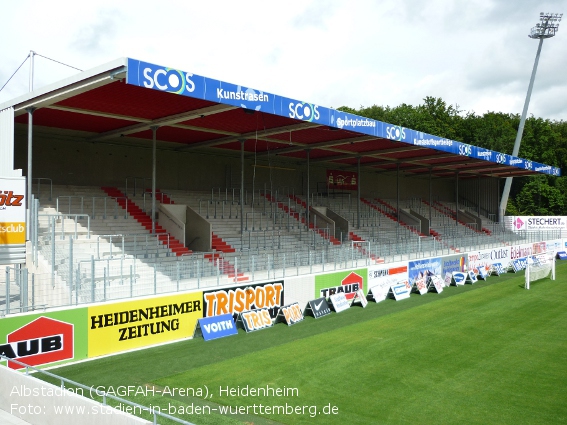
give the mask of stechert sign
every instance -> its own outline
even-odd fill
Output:
[[[567,230],[567,216],[514,216],[512,219],[512,229],[515,231],[548,230]]]
[[[42,316],[7,335],[7,343],[0,346],[0,354],[11,359],[19,360],[31,366],[41,365],[66,360],[72,359],[74,355],[73,344],[74,324],[68,323]],[[9,367],[13,369],[20,369],[22,366],[9,361]]]

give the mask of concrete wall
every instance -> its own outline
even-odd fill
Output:
[[[158,219],[158,224],[165,229],[168,233],[179,241],[184,245],[186,244],[186,205],[174,204],[160,204]]]
[[[314,207],[310,209],[310,222],[315,224],[318,228],[322,229],[329,228],[329,234],[334,237],[336,232],[335,226],[335,222],[330,218],[326,215],[327,209],[326,207]]]
[[[422,225],[421,220],[417,217],[413,215],[409,209],[404,209],[400,208],[399,211],[399,215],[400,221],[404,222],[408,225],[414,227],[420,232],[422,232]]]
[[[190,249],[196,251],[202,251],[209,252],[212,248],[212,225],[191,208],[187,206],[186,209],[186,246]]]
[[[421,232],[422,233],[428,236],[429,236],[430,232],[430,223],[429,219],[421,215],[415,211],[410,209],[409,212],[410,214],[419,220],[420,224]]]
[[[84,390],[85,397],[79,395],[35,378],[2,366],[0,366],[0,409],[20,418],[34,425],[98,425],[102,424],[115,425],[147,425],[151,423],[109,406],[118,406],[118,401],[109,400],[110,405],[104,406],[93,400],[87,398],[88,391]],[[74,411],[66,410],[67,414],[56,414],[55,408],[74,409]],[[77,410],[82,408],[88,415]]]
[[[331,219],[332,219],[335,224],[335,232],[334,237],[340,240],[347,240],[349,231],[349,224],[348,220],[339,215],[330,209],[326,208],[326,215]]]
[[[103,185],[125,188],[126,177],[139,177],[152,178],[152,140],[134,146],[87,142],[82,134],[62,136],[53,134],[48,128],[34,128],[33,159],[33,177],[51,178],[54,184]],[[220,150],[205,152],[189,151],[174,151],[179,145],[168,148],[157,147],[157,173],[156,184],[158,189],[205,190],[221,187],[240,188],[241,163],[239,151]],[[307,188],[307,166],[305,161],[300,159],[283,159],[275,155],[256,158],[251,154],[247,154],[244,166],[246,192],[264,190],[305,195]],[[372,196],[395,200],[397,192],[397,173],[378,173],[374,170],[362,168],[359,182],[363,198]],[[400,173],[400,199],[407,199],[415,197],[427,198],[429,193],[429,176],[417,177]],[[27,126],[17,124],[15,128],[15,167],[27,170]],[[326,170],[337,165],[312,163],[309,170],[310,193],[316,192],[318,187],[325,187]],[[454,201],[454,179],[433,179],[433,192],[436,199]],[[352,196],[356,197],[356,192],[352,190]],[[459,194],[465,195],[466,189]]]

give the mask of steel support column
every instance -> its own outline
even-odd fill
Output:
[[[357,157],[357,175],[358,173],[357,185],[357,228],[360,229],[360,217],[361,187],[361,180],[360,161],[360,157],[361,156]]]
[[[28,113],[28,143],[27,174],[27,196],[26,227],[26,239],[29,240],[31,239],[30,231],[31,225],[32,195],[32,170],[33,148],[33,114],[36,109],[35,107],[30,107],[25,109]]]
[[[306,212],[306,220],[307,230],[309,230],[310,226],[310,221],[309,223],[310,217],[310,198],[309,194],[310,190],[310,149],[306,149],[307,159],[307,191]]]
[[[156,149],[157,142],[157,138],[156,133],[159,126],[150,126],[153,135],[152,154],[152,203],[151,212],[152,218],[151,216],[152,222],[152,234],[155,234],[155,228],[156,206],[156,183],[157,169],[156,171],[157,165],[157,147]]]

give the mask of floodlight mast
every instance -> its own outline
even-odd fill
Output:
[[[535,39],[539,39],[539,44],[530,80],[527,94],[520,122],[515,142],[513,149],[512,156],[517,156],[518,154],[528,109],[530,99],[538,64],[543,42],[544,39],[554,37],[557,31],[563,14],[553,13],[542,13],[540,15],[540,23],[538,23],[531,30],[530,38]],[[512,182],[512,177],[508,177],[505,182],[504,189],[502,194],[499,215],[499,222],[503,224],[507,204]]]

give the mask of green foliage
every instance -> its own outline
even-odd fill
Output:
[[[520,215],[561,215],[565,208],[565,192],[562,193],[559,189],[549,184],[547,175],[530,177],[530,181],[523,186],[516,198],[517,205],[520,206]]]

